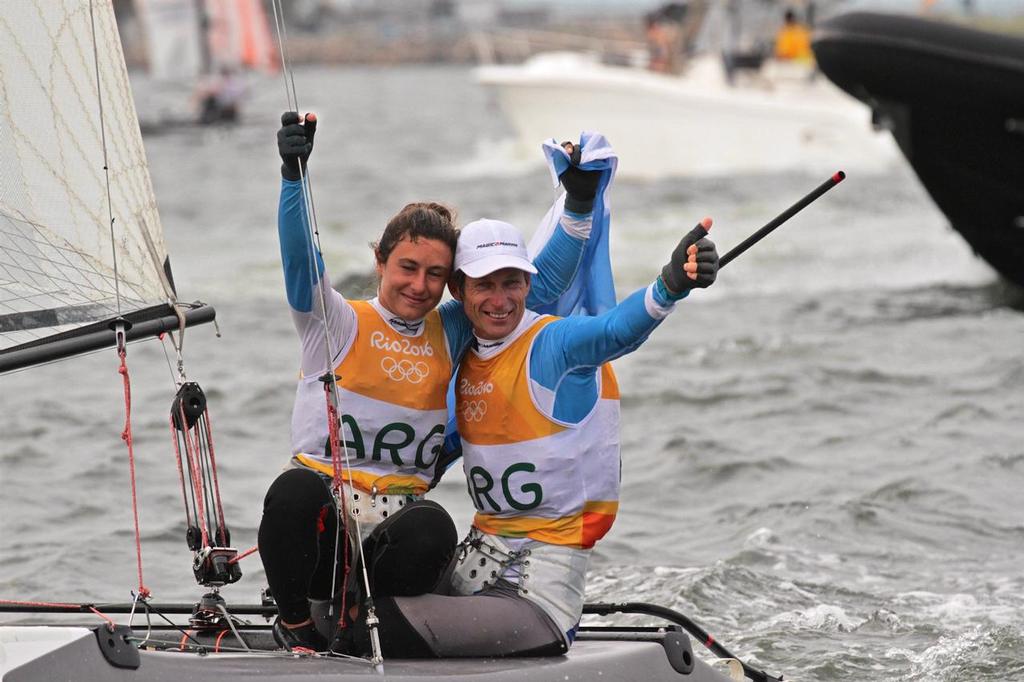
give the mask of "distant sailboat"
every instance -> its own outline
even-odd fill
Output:
[[[68,22],[90,22],[89,3],[77,0],[4,3],[0,18],[0,87],[6,104],[0,111],[0,340],[0,373],[112,345],[115,339],[110,322],[121,317],[127,322],[129,340],[179,328],[179,310],[188,324],[213,320],[214,312],[209,306],[183,307],[178,303],[115,21],[109,6],[95,13],[95,40],[103,48],[95,50],[87,32],[67,30]]]
[[[178,99],[170,102],[159,116],[145,118],[141,123],[145,132],[185,125],[230,122],[238,120],[240,104],[247,89],[245,75],[251,73],[274,74],[278,67],[276,45],[272,37],[267,15],[260,0],[135,0],[135,7],[144,29],[149,78],[160,84],[179,87]],[[184,90],[190,91],[187,97],[180,96]]]

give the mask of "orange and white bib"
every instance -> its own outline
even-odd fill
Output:
[[[442,443],[447,419],[446,394],[452,371],[452,366],[439,313],[434,309],[423,319],[423,332],[416,336],[405,336],[395,331],[369,301],[349,301],[356,315],[355,331],[342,351],[335,373],[338,378],[343,440],[347,445],[350,469],[343,472],[343,478],[361,490],[421,495],[427,490]],[[295,461],[331,476],[333,468],[328,442],[328,429],[323,384],[319,377],[302,377],[296,402],[304,400],[311,408],[295,411],[292,429],[312,429],[316,440],[301,439],[319,445],[295,454]],[[319,412],[311,406],[316,399],[323,407]]]
[[[508,537],[526,537],[548,543],[586,549],[593,546],[611,527],[618,509],[620,470],[619,427],[619,393],[615,377],[608,363],[600,368],[599,399],[589,415],[577,424],[562,423],[540,409],[533,393],[528,372],[534,337],[546,326],[559,318],[543,317],[497,354],[485,359],[470,351],[463,360],[456,385],[458,425],[463,445],[464,468],[470,493],[477,510],[473,524],[483,532]]]

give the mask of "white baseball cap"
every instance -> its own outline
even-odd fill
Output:
[[[501,221],[489,219],[481,219],[472,222],[463,227],[460,232],[455,253],[454,268],[471,277],[478,278],[504,268],[515,268],[535,275],[537,271],[529,259],[525,241],[519,230],[511,224]]]

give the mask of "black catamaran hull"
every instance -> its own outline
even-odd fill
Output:
[[[836,85],[872,106],[876,120],[890,128],[898,144],[931,197],[973,249],[1005,278],[1024,287],[1024,39],[908,16],[850,12],[822,24],[816,33],[813,48],[820,68]]]

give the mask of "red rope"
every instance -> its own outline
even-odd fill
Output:
[[[340,419],[332,398],[331,384],[324,382],[333,473],[332,486],[336,502],[339,506],[339,510],[343,531],[340,535],[343,543],[343,565],[341,611],[339,618],[339,626],[344,629],[345,625],[346,602],[348,578],[351,570],[349,556],[348,527],[348,517],[345,498],[342,488],[342,472],[343,464],[341,452],[341,440],[339,428]]]
[[[331,398],[331,390],[329,384],[325,383],[325,390],[327,402],[327,413],[332,461],[332,489],[337,496],[340,496],[342,482],[342,461],[338,414]]]
[[[177,435],[177,429],[173,414],[169,419],[172,440],[174,447],[179,478],[182,487],[183,501],[186,517],[186,528],[190,528],[193,524],[191,517],[186,488],[184,471],[182,461],[178,436]]]
[[[236,563],[242,559],[258,551],[259,549],[258,545],[252,547],[244,552],[237,555],[228,561],[228,564]]]
[[[221,641],[224,637],[230,630],[224,630],[216,637],[214,651],[216,653],[220,652],[220,647]]]
[[[113,631],[117,624],[110,618],[92,606],[89,606],[90,611],[106,621],[110,630]]]
[[[116,624],[111,618],[101,612],[92,605],[54,602],[34,601],[8,600],[0,599],[0,604],[5,604],[19,606],[33,606],[57,608],[63,608],[71,610],[79,610],[83,608],[87,608],[96,615],[105,620],[112,630]]]
[[[223,530],[227,528],[222,505],[216,466],[211,421],[208,409],[204,410],[206,438],[209,450],[211,469],[211,474],[214,486],[215,506],[215,510],[219,524],[219,528]],[[227,545],[226,538],[222,537],[217,544]]]
[[[190,464],[192,484],[195,498],[198,517],[197,521],[201,532],[201,546],[206,547],[210,546],[205,510],[205,500],[203,493],[200,456],[198,438],[198,434],[192,433],[190,437],[190,430],[186,428],[183,432],[186,452]],[[185,419],[184,405],[181,406],[180,411],[181,423],[187,427]]]
[[[33,601],[25,601],[0,599],[0,604],[5,604],[21,606],[41,606],[57,608],[79,609],[84,606],[81,604],[63,603],[55,602]]]
[[[144,599],[150,596],[150,590],[144,586],[143,577],[141,543],[135,471],[135,464],[131,423],[131,396],[130,377],[126,362],[126,348],[122,345],[118,351],[120,362],[119,372],[123,378],[125,402],[125,426],[121,436],[127,447],[129,460],[132,506],[134,518],[135,536],[137,557],[138,589],[140,597]]]

